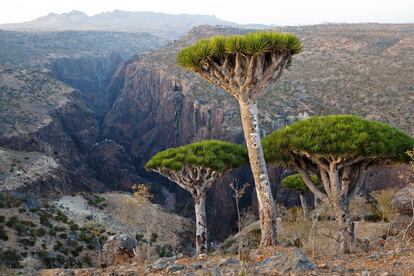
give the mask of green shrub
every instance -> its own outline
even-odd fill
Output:
[[[14,197],[9,194],[5,193],[0,193],[0,208],[11,208],[20,207],[22,203],[22,200]]]
[[[18,209],[19,213],[24,213],[28,211],[24,208],[20,208]]]
[[[157,233],[152,233],[151,236],[150,243],[155,243],[158,237]]]
[[[16,217],[18,216],[11,216],[6,223],[7,226],[11,228],[13,228],[14,224],[18,222],[20,220]]]
[[[20,268],[20,264],[19,261],[21,260],[21,256],[16,250],[12,249],[7,249],[6,251],[2,251],[0,248],[0,265],[1,265],[12,268]]]
[[[79,229],[78,225],[71,221],[70,223],[69,221],[69,226],[71,231],[75,231],[79,230]]]
[[[7,241],[9,239],[7,233],[2,226],[1,228],[0,226],[0,239],[4,241]]]
[[[155,249],[158,254],[158,255],[160,258],[165,257],[172,257],[173,255],[173,249],[171,245],[156,245],[156,247]]]
[[[61,242],[57,241],[56,242],[56,243],[53,248],[54,251],[58,251],[62,248],[63,244]]]
[[[59,237],[63,239],[67,239],[67,237],[68,237],[66,233],[63,233],[59,234]]]
[[[66,223],[68,222],[68,218],[62,211],[58,210],[57,213],[56,217],[55,215],[55,220],[58,221],[63,221],[61,222]]]
[[[392,188],[391,188],[383,190],[375,191],[371,193],[377,203],[377,205],[379,220],[385,220],[383,221],[388,222],[390,221],[394,218],[395,214],[395,210],[394,210],[391,202],[397,190],[398,189]]]
[[[88,255],[87,255],[82,258],[82,262],[86,264],[86,265],[90,267],[91,265],[92,267],[92,260],[90,256]]]
[[[21,239],[19,239],[18,242],[24,246],[33,247],[36,243],[36,239],[34,238],[29,239],[25,238]]]
[[[36,229],[35,230],[35,235],[39,237],[40,237],[44,236],[47,232],[46,229],[42,228],[38,228]]]
[[[5,223],[6,219],[5,221],[5,216],[1,215],[0,218],[0,223]]]
[[[139,242],[143,240],[144,236],[145,235],[137,233],[135,236],[136,240]]]

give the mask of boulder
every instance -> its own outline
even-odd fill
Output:
[[[410,185],[398,191],[397,191],[392,201],[393,208],[399,213],[403,215],[412,216],[413,214],[413,210],[414,190],[414,185]]]
[[[134,258],[136,254],[136,250],[138,246],[137,240],[131,236],[127,234],[122,234],[118,235],[110,236],[105,244],[104,243],[103,250],[104,259],[107,266],[119,264],[127,262]]]
[[[403,215],[399,214],[394,217],[394,218],[391,223],[390,226],[388,233],[389,236],[396,236],[403,232],[404,231],[406,231],[406,237],[413,237],[414,239],[414,223],[412,223],[413,217],[411,216]]]

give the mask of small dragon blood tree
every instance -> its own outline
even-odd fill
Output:
[[[370,166],[398,162],[408,162],[409,158],[406,152],[414,146],[414,139],[402,131],[382,123],[371,121],[353,115],[333,115],[331,116],[319,116],[297,122],[275,131],[264,138],[264,149],[267,161],[283,167],[296,170],[301,176],[307,187],[323,202],[332,208],[338,222],[341,239],[340,248],[343,253],[349,253],[354,242],[354,225],[349,213],[349,202],[360,190],[364,184],[367,174],[367,170]],[[317,187],[311,179],[311,174],[316,174],[321,180],[321,188]]]
[[[196,224],[196,255],[206,254],[208,248],[207,235],[206,212],[205,207],[207,190],[225,173],[246,163],[248,159],[246,150],[244,146],[222,141],[214,140],[206,140],[182,146],[176,148],[172,148],[159,152],[155,155],[146,163],[145,168],[156,172],[164,176],[192,194],[195,206]]]

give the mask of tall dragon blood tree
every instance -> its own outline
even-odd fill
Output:
[[[196,224],[196,255],[206,254],[208,247],[207,234],[206,209],[206,195],[207,191],[220,177],[231,169],[239,167],[247,162],[247,152],[244,146],[216,140],[207,140],[190,144],[175,148],[171,148],[157,153],[146,163],[145,168],[156,172],[164,176],[192,194],[195,206]]]
[[[406,152],[414,146],[414,139],[402,131],[382,123],[371,121],[353,115],[333,115],[329,116],[319,116],[297,122],[275,131],[264,138],[264,148],[267,161],[282,167],[289,168],[297,171],[310,191],[332,210],[338,223],[340,236],[340,250],[344,253],[350,253],[354,241],[354,224],[349,212],[349,202],[359,192],[365,181],[369,167],[389,163],[408,162],[409,158]],[[313,173],[322,181],[318,188],[312,180]]]
[[[201,40],[189,47],[182,49],[177,58],[178,64],[184,68],[194,72],[213,84],[219,86],[238,101],[240,107],[241,119],[251,167],[255,183],[256,191],[258,198],[261,229],[261,246],[268,246],[276,244],[276,217],[275,204],[272,197],[268,174],[262,148],[258,117],[257,99],[269,83],[277,81],[281,76],[284,70],[292,62],[292,56],[301,52],[303,47],[301,42],[294,34],[271,32],[258,32],[245,35],[217,36],[207,40]]]

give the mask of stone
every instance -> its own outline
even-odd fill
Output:
[[[238,259],[231,257],[232,258],[223,259],[221,260],[219,265],[220,267],[227,266],[233,266],[237,265],[238,266],[240,265],[240,261]]]
[[[276,271],[282,271],[284,266],[287,263],[288,257],[284,254],[280,252],[276,252],[274,255],[266,258],[258,264],[259,269],[259,273],[263,274],[268,273],[270,273]]]
[[[391,222],[390,229],[389,227],[388,234],[391,236],[396,236],[398,235],[404,231],[406,231],[406,237],[414,237],[414,223],[411,223],[413,219],[412,216],[397,214]]]
[[[295,250],[288,258],[286,265],[284,267],[284,271],[303,272],[307,271],[312,270],[315,268],[315,264],[309,260],[307,256],[301,251],[299,250]]]
[[[188,267],[192,270],[195,270],[202,269],[203,266],[201,265],[203,264],[197,263],[193,264],[192,264]]]
[[[147,271],[151,271],[155,270],[155,271],[159,270],[163,270],[172,265],[175,261],[175,257],[168,257],[166,258],[161,258],[155,261],[154,263],[147,265],[146,269]]]
[[[184,270],[185,267],[182,265],[177,264],[173,264],[173,265],[167,267],[166,271],[170,273],[176,272]]]
[[[413,214],[413,209],[412,202],[414,199],[414,185],[411,185],[397,191],[392,201],[392,205],[394,209],[403,215],[412,216]]]

